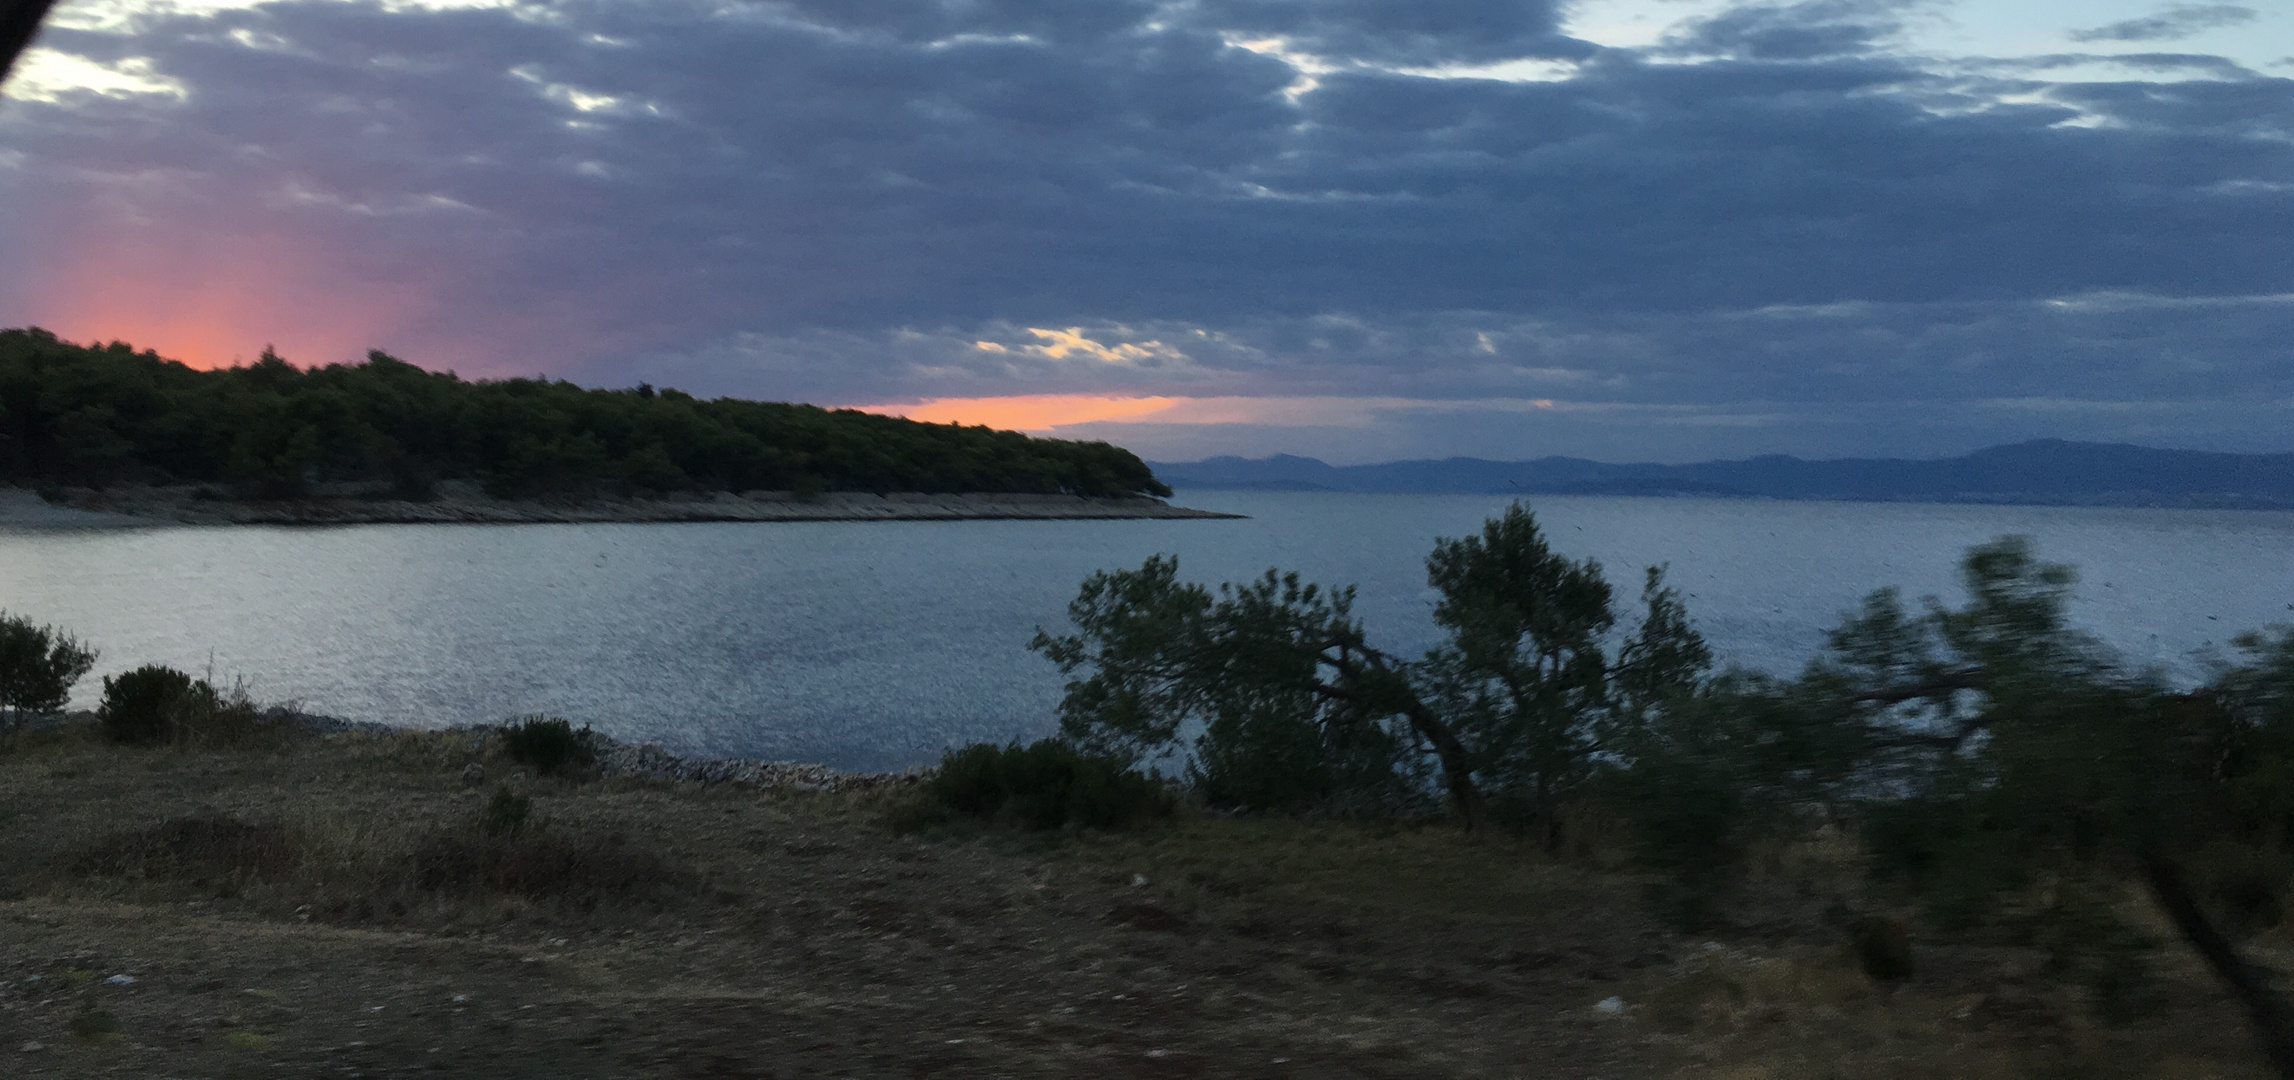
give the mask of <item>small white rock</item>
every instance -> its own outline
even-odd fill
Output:
[[[1594,1007],[1596,1011],[1606,1015],[1619,1015],[1625,1011],[1626,1003],[1621,997],[1611,996],[1596,1003]]]
[[[1144,887],[1149,884],[1149,880],[1144,874],[1134,874],[1131,880],[1132,887]]]
[[[122,973],[111,976],[104,981],[109,985],[118,986],[132,986],[138,981],[134,976]]]
[[[40,1052],[46,1049],[45,1044],[36,1040],[23,1043],[19,1048],[20,1052],[27,1053],[35,1053]]]

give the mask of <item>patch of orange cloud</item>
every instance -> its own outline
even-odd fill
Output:
[[[1047,394],[975,398],[941,398],[908,405],[856,405],[859,410],[926,422],[982,425],[1006,430],[1041,431],[1067,425],[1103,421],[1137,420],[1169,409],[1184,399],[1157,396],[1127,397],[1075,394]]]

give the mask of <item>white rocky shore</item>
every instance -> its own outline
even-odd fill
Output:
[[[866,791],[914,784],[930,773],[928,768],[916,767],[896,773],[858,773],[839,771],[823,765],[738,758],[688,758],[671,754],[658,744],[629,745],[611,742],[599,759],[600,775],[671,781],[694,781],[707,785],[720,783],[811,791]]]
[[[70,489],[44,497],[29,490],[0,488],[0,525],[45,527],[177,524],[215,525],[232,524],[311,525],[427,523],[452,524],[914,520],[1210,519],[1240,516],[1173,506],[1155,497],[1105,498],[1049,494],[985,493],[952,494],[835,492],[807,496],[788,492],[701,493],[660,498],[605,496],[575,500],[494,499],[468,483],[440,483],[435,498],[417,501],[344,493],[299,500],[245,501],[220,497],[211,489],[189,486]]]
[[[597,775],[603,778],[623,778],[675,782],[695,781],[704,785],[724,784],[823,792],[876,790],[916,783],[929,774],[930,768],[916,767],[897,772],[849,772],[818,764],[743,758],[688,757],[672,753],[658,743],[630,744],[584,728],[597,752]],[[374,722],[350,721],[332,717],[273,710],[274,717],[320,735],[360,734],[385,736],[405,729]],[[482,752],[500,727],[494,724],[448,730],[471,735],[473,753]]]

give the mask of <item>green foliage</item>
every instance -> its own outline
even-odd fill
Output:
[[[98,654],[67,632],[0,611],[0,733],[13,733],[27,715],[57,712],[68,702],[71,687],[91,669]]]
[[[1624,734],[1654,720],[1700,685],[1711,657],[1654,567],[1644,597],[1649,612],[1611,660],[1604,641],[1615,621],[1609,587],[1595,563],[1572,561],[1551,551],[1527,508],[1516,505],[1474,537],[1441,541],[1428,561],[1429,580],[1443,596],[1435,614],[1449,640],[1420,662],[1402,661],[1372,646],[1351,611],[1352,589],[1327,589],[1273,569],[1256,581],[1207,588],[1178,580],[1176,560],[1158,555],[1136,570],[1099,572],[1086,580],[1068,612],[1078,632],[1060,637],[1040,631],[1031,643],[1070,676],[1061,708],[1062,735],[1078,746],[1133,762],[1176,754],[1207,803],[1238,809],[1388,814],[1416,812],[1431,801],[1436,774],[1459,813],[1476,817],[1486,788],[1499,810],[1544,829],[1556,845],[1567,807],[1580,798],[1601,754]]]
[[[664,908],[693,897],[701,883],[695,874],[676,866],[648,848],[626,842],[623,838],[555,835],[535,830],[488,835],[465,829],[436,832],[413,848],[396,880],[423,892],[451,894],[510,894],[584,910],[624,903]]]
[[[1061,706],[1061,734],[1076,746],[1132,764],[1189,749],[1187,772],[1211,804],[1249,810],[1393,810],[1419,787],[1402,754],[1408,738],[1394,718],[1405,686],[1364,643],[1361,626],[1351,618],[1352,589],[1330,590],[1272,570],[1255,582],[1221,585],[1217,592],[1176,581],[1176,559],[1157,556],[1135,571],[1103,571],[1088,578],[1068,612],[1081,632],[1059,638],[1039,630],[1031,644],[1072,676]]]
[[[1027,746],[976,744],[948,752],[919,794],[924,807],[934,812],[983,820],[1007,820],[1030,829],[1045,830],[1073,827],[1116,830],[1170,817],[1176,802],[1160,782],[1114,759],[1080,752],[1059,740],[1046,739]]]
[[[541,775],[576,775],[594,766],[597,758],[597,739],[586,725],[577,731],[567,720],[536,716],[505,727],[500,732],[506,754],[515,762],[532,767]]]
[[[1069,682],[1060,707],[1062,735],[1084,751],[1134,764],[1163,750],[1177,738],[1194,705],[1197,682],[1188,664],[1196,643],[1192,639],[1213,600],[1200,585],[1178,583],[1176,558],[1154,555],[1136,571],[1100,571],[1087,578],[1067,612],[1080,633],[1055,638],[1039,628],[1029,646],[1057,664],[1065,675],[1087,669],[1090,675]]]
[[[1467,750],[1478,782],[1497,796],[1499,813],[1544,830],[1550,847],[1560,847],[1563,815],[1595,773],[1596,754],[1616,739],[1616,705],[1631,705],[1637,718],[1659,707],[1670,693],[1695,684],[1710,655],[1681,612],[1677,594],[1663,587],[1661,568],[1649,568],[1645,599],[1651,612],[1614,664],[1604,649],[1604,637],[1615,622],[1611,587],[1593,560],[1574,561],[1551,550],[1528,509],[1517,503],[1486,523],[1480,535],[1439,541],[1427,560],[1428,581],[1441,595],[1433,616],[1449,637],[1416,668],[1419,683]]]
[[[172,740],[190,712],[209,703],[215,694],[209,685],[173,668],[147,665],[104,680],[104,695],[97,714],[100,728],[109,741],[125,744],[146,744]]]
[[[281,715],[262,711],[241,686],[222,692],[206,682],[165,666],[148,665],[104,680],[105,693],[97,712],[99,728],[108,740],[124,744],[170,743],[182,747],[195,745],[226,747],[276,739],[288,729]]]
[[[529,795],[513,792],[505,787],[498,787],[479,812],[478,821],[480,832],[488,836],[513,836],[525,831],[532,810],[532,800]]]
[[[92,846],[76,860],[75,868],[82,873],[137,876],[149,879],[224,880],[229,881],[280,875],[303,855],[293,836],[275,824],[244,821],[228,815],[177,817],[143,829],[112,835]]]
[[[2241,659],[2199,692],[2173,693],[2151,673],[2127,668],[2063,617],[2075,576],[2068,567],[2037,561],[2027,540],[2010,536],[1969,550],[1961,568],[1967,599],[1955,609],[1930,599],[1915,613],[1892,589],[1874,593],[1828,637],[1827,651],[1790,683],[1734,675],[1717,681],[1627,742],[1623,783],[1648,862],[1671,872],[1673,888],[1710,912],[1729,888],[1738,855],[1755,839],[1796,840],[1819,821],[1856,828],[1873,886],[1917,903],[1935,926],[1954,933],[1988,928],[2043,949],[2057,977],[2085,985],[2098,1012],[2113,1023],[2137,1016],[2154,1000],[2148,958],[2158,943],[2124,916],[2129,888],[2146,888],[2181,934],[2240,998],[2280,1062],[2294,1068],[2294,1015],[2233,951],[2234,939],[2280,920],[2294,851],[2294,630],[2239,637]]]
[[[2242,636],[2210,687],[2178,694],[2066,623],[2072,569],[2037,560],[2027,539],[2009,536],[1968,550],[1962,564],[1965,603],[1908,606],[1894,590],[1877,591],[1827,637],[1826,650],[1793,680],[1736,672],[1708,678],[1711,656],[1658,567],[1646,574],[1640,623],[1611,654],[1612,594],[1597,565],[1556,554],[1520,505],[1465,539],[1439,541],[1427,564],[1446,641],[1419,662],[1400,661],[1368,645],[1346,590],[1325,590],[1280,573],[1214,591],[1179,581],[1174,559],[1091,576],[1068,611],[1078,632],[1031,642],[1070,676],[1060,718],[1068,740],[1133,761],[1180,755],[1198,791],[1214,805],[1267,810],[1406,811],[1437,767],[1455,809],[1471,823],[1480,804],[1544,828],[1553,847],[1570,805],[1595,794],[1624,817],[1643,863],[1666,873],[1654,899],[1683,926],[1719,925],[1749,853],[1806,840],[1856,838],[1869,888],[1917,907],[1944,932],[1987,930],[2042,948],[2058,978],[2083,984],[2106,1021],[2139,1016],[2156,991],[2146,972],[2155,942],[2125,916],[2129,889],[2143,888],[2247,1011],[2280,1073],[2294,1078],[2294,1010],[2235,948],[2237,936],[2280,924],[2294,880],[2294,627]],[[1852,923],[1851,946],[1874,979],[1909,977],[1908,937],[1892,922]]]
[[[118,1037],[123,1029],[114,1015],[107,1011],[91,1008],[86,1008],[74,1014],[67,1022],[67,1028],[75,1038],[90,1041],[99,1041]]]
[[[254,365],[202,372],[120,344],[79,347],[29,329],[0,331],[0,481],[46,488],[143,482],[223,485],[245,498],[306,498],[316,483],[361,484],[372,494],[427,499],[438,480],[471,480],[504,497],[579,496],[610,492],[709,490],[1004,492],[1114,496],[1171,494],[1134,455],[1117,447],[797,405],[724,399],[704,401],[673,390],[609,391],[534,378],[470,382],[374,352],[362,363],[298,369],[267,349]]]

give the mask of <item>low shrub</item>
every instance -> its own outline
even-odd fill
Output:
[[[1862,971],[1876,982],[1891,983],[1909,979],[1914,973],[1914,958],[1907,931],[1902,922],[1881,916],[1867,916],[1856,921],[1850,926],[1851,944]]]
[[[178,670],[158,665],[147,665],[104,680],[104,694],[98,710],[98,721],[107,740],[125,744],[146,744],[173,740],[188,715],[215,697],[211,686]]]
[[[110,876],[138,876],[148,878],[215,879],[233,880],[279,876],[293,866],[300,853],[292,835],[278,825],[248,822],[227,816],[171,818],[150,827],[105,838],[83,853],[74,868],[83,873]]]
[[[920,787],[918,797],[925,812],[912,823],[923,824],[933,815],[1008,822],[1043,831],[1070,826],[1116,830],[1172,816],[1177,802],[1162,783],[1113,759],[1083,754],[1064,742],[1048,738],[1027,746],[978,744],[947,752],[938,770]]]
[[[437,893],[495,892],[588,907],[611,902],[649,902],[663,905],[696,891],[692,875],[679,870],[654,852],[614,838],[586,839],[531,832],[490,835],[450,829],[432,835],[409,855],[406,881],[422,891]]]
[[[587,725],[576,731],[567,720],[536,716],[505,727],[500,731],[505,753],[512,761],[532,767],[540,775],[572,775],[593,767],[597,759],[597,738]]]
[[[478,824],[481,833],[490,836],[513,836],[523,832],[531,815],[532,801],[531,796],[513,792],[507,788],[497,788],[479,813]]]
[[[238,746],[285,731],[277,710],[267,715],[240,685],[221,693],[208,683],[166,666],[147,665],[104,680],[105,694],[97,712],[100,729],[109,741],[125,744],[171,743],[177,745]]]
[[[89,1008],[76,1013],[67,1023],[67,1028],[75,1038],[87,1041],[103,1041],[119,1038],[122,1026],[114,1015],[106,1011]]]

